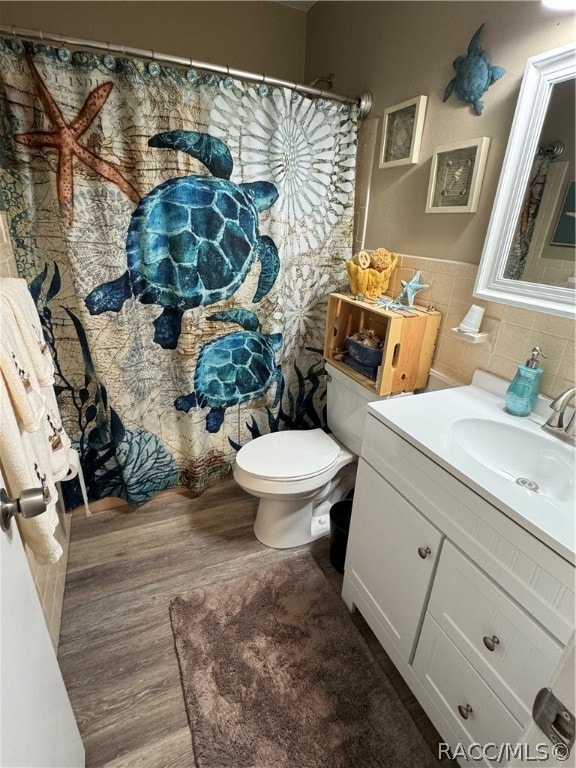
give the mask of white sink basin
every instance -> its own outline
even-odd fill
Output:
[[[422,452],[572,563],[576,564],[576,525],[575,502],[576,448],[542,431],[541,427],[550,412],[548,404],[540,399],[533,413],[525,418],[509,415],[504,408],[504,396],[508,382],[478,371],[472,385],[423,394],[418,396],[379,401],[369,405],[369,411]]]
[[[560,501],[573,503],[574,493],[574,469],[573,450],[559,441],[554,441],[543,434],[500,421],[473,417],[460,419],[453,422],[451,430],[453,438],[457,445],[479,463],[501,477],[531,492]]]

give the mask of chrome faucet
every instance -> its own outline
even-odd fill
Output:
[[[542,427],[543,430],[552,434],[564,441],[576,445],[576,412],[573,413],[567,424],[565,424],[567,406],[576,394],[576,387],[572,387],[560,394],[550,405],[553,412]]]

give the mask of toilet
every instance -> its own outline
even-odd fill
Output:
[[[379,399],[366,388],[327,362],[327,421],[332,434],[327,434],[321,429],[276,432],[259,437],[242,447],[237,454],[234,475],[236,482],[248,493],[260,499],[254,526],[255,535],[264,545],[280,549],[294,547],[311,542],[329,532],[329,512],[332,505],[346,496],[354,487],[358,457],[360,453],[367,403]]]

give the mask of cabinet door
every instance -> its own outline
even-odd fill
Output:
[[[345,584],[349,580],[388,638],[406,661],[410,661],[418,632],[424,614],[443,535],[366,463],[362,458],[359,463],[345,570]],[[369,624],[371,617],[365,616]]]

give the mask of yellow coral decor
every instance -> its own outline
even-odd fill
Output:
[[[360,251],[350,260],[346,261],[346,270],[349,278],[352,295],[362,295],[366,298],[376,299],[383,295],[388,287],[391,276],[398,262],[398,256],[384,248],[380,248],[374,251]]]

